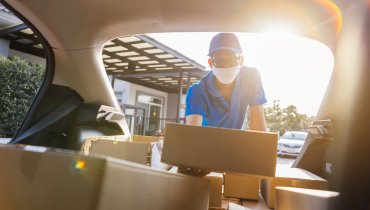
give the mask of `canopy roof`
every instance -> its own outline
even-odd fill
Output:
[[[103,47],[102,57],[107,74],[112,76],[116,79],[121,79],[136,84],[171,93],[175,93],[179,92],[179,88],[182,84],[183,93],[192,84],[199,81],[201,77],[206,74],[205,67],[178,52],[148,36],[144,35],[137,35],[135,36],[126,36],[117,38],[110,41]],[[43,47],[32,30],[22,23],[18,23],[8,26],[2,25],[0,29],[0,37],[10,40],[10,48],[40,57],[45,57]],[[1,10],[0,12],[9,14],[9,11]]]
[[[107,43],[103,49],[103,59],[106,70],[108,74],[113,75],[117,78],[137,84],[168,92],[178,92],[180,77],[183,81],[184,90],[193,83],[199,81],[200,78],[206,74],[205,67],[176,51],[162,44],[150,37],[145,35],[138,35],[136,36],[129,36],[117,38]]]

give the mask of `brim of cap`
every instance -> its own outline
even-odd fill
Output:
[[[218,48],[217,48],[208,53],[207,57],[208,56],[209,56],[215,52],[220,50],[224,50],[231,51],[235,53],[242,53],[242,50],[238,48],[224,47],[220,47]]]

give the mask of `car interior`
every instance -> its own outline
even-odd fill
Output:
[[[271,23],[288,22],[296,27],[300,36],[316,40],[328,46],[334,55],[335,65],[325,95],[301,152],[292,166],[305,169],[328,180],[330,184],[329,189],[340,193],[340,202],[335,209],[370,209],[370,134],[369,130],[370,122],[370,68],[370,2],[365,0],[356,1],[336,0],[295,1],[283,0],[275,1],[231,0],[227,1],[217,0],[180,1],[174,0],[134,0],[80,1],[4,0],[0,2],[5,6],[33,30],[42,43],[46,59],[46,76],[22,124],[9,144],[26,144],[74,150],[80,150],[84,138],[91,136],[101,136],[127,134],[125,122],[103,64],[102,49],[107,42],[115,38],[128,35],[169,32],[260,32]]]

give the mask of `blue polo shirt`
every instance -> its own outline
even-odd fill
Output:
[[[194,114],[203,115],[203,120],[202,125],[205,126],[241,129],[245,119],[247,107],[250,106],[260,105],[266,103],[265,95],[260,76],[258,70],[253,68],[241,67],[240,73],[236,78],[235,85],[231,96],[230,103],[222,96],[220,94],[215,83],[216,78],[211,71],[198,82],[189,87],[186,97],[186,107],[185,114],[186,116]]]

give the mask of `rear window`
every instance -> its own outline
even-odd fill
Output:
[[[184,122],[185,102],[187,88],[198,81],[212,69],[208,66],[207,57],[210,41],[216,33],[212,32],[208,33],[203,32],[191,33],[163,33],[128,36],[117,38],[106,43],[103,52],[103,61],[118,100],[124,110],[128,107],[136,106],[140,112],[127,112],[128,121],[133,125],[139,124],[144,128],[140,134],[151,133],[162,130],[166,122]],[[278,32],[270,32],[266,33],[236,33],[242,46],[245,66],[257,68],[260,74],[268,103],[264,104],[266,120],[269,131],[284,133],[293,130],[306,130],[314,119],[325,93],[334,65],[334,58],[330,49],[325,45],[317,41],[297,36],[293,34]],[[149,102],[144,105],[138,100],[140,94],[148,98],[158,99],[160,103]],[[181,79],[183,80],[181,104],[178,104],[179,85]],[[250,127],[247,114],[244,128]],[[197,71],[203,71],[205,74],[198,74]]]

